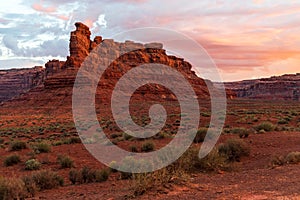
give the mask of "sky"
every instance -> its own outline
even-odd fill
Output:
[[[220,75],[224,81],[232,81],[273,76],[289,73],[300,73],[300,1],[296,0],[247,0],[243,1],[229,0],[211,0],[191,1],[175,0],[171,1],[151,0],[43,0],[10,0],[0,2],[0,69],[19,68],[38,66],[42,66],[49,60],[56,59],[65,60],[69,53],[68,48],[70,31],[74,30],[74,23],[80,21],[88,25],[92,32],[92,36],[100,35],[107,39],[118,33],[136,28],[149,27],[158,27],[170,29],[187,35],[202,45],[217,65]]]

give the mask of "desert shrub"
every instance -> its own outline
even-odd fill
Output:
[[[63,144],[64,144],[64,142],[60,140],[58,141],[56,141],[51,144],[54,146],[59,146]]]
[[[286,157],[285,159],[287,163],[294,164],[300,163],[300,152],[290,152]]]
[[[14,141],[10,143],[10,150],[13,151],[19,151],[23,149],[26,149],[27,147],[25,142],[21,141]]]
[[[133,145],[129,147],[130,151],[133,152],[138,152],[138,150],[137,146]]]
[[[0,178],[0,199],[3,200],[23,199],[25,199],[26,196],[27,198],[27,194],[24,182],[21,179],[17,178]]]
[[[95,178],[95,171],[86,166],[84,166],[81,170],[82,183],[90,183],[95,181],[93,181]]]
[[[62,168],[72,168],[74,165],[74,161],[68,156],[63,156],[61,155],[57,157],[57,160],[61,167]]]
[[[254,128],[259,132],[262,130],[266,131],[267,132],[273,131],[275,127],[274,124],[273,124],[270,122],[263,122],[261,123]]]
[[[165,132],[160,132],[152,137],[155,139],[163,139],[169,137],[169,134]]]
[[[259,134],[263,134],[267,132],[263,129],[262,129],[258,131]]]
[[[66,139],[64,142],[64,144],[72,144],[81,143],[81,139],[78,137],[73,137]]]
[[[17,164],[21,162],[20,156],[16,154],[12,154],[14,155],[11,155],[5,158],[4,163],[5,166],[11,166]]]
[[[296,164],[300,163],[300,152],[291,152],[289,153],[285,156],[273,156],[270,161],[271,168],[272,167],[281,166],[287,164]]]
[[[51,151],[51,145],[47,143],[45,143],[41,142],[43,143],[38,143],[34,145],[33,146],[33,150],[36,151],[34,152],[38,154],[39,153],[47,153]]]
[[[43,190],[56,188],[64,185],[64,181],[63,178],[56,173],[49,170],[42,170],[31,175],[31,177],[27,177],[28,179],[32,179],[32,180],[35,184],[39,190]]]
[[[73,185],[74,184],[79,183],[83,183],[83,179],[82,178],[81,173],[80,171],[75,169],[71,169],[69,172],[69,179]]]
[[[142,152],[149,152],[154,150],[155,148],[155,146],[153,142],[149,141],[144,143],[143,142],[141,149]]]
[[[271,167],[280,166],[284,165],[286,161],[285,162],[285,157],[283,156],[273,156],[270,161],[270,163]]]
[[[127,173],[122,172],[123,176],[128,176],[128,177],[133,179],[132,191],[134,192],[134,195],[141,195],[147,191],[154,188],[169,184],[175,180],[180,181],[186,180],[189,176],[190,173],[193,173],[198,170],[201,171],[212,171],[217,170],[226,165],[226,158],[219,158],[222,156],[218,154],[217,149],[213,150],[213,153],[211,153],[205,158],[200,160],[198,156],[199,148],[190,148],[176,161],[170,165],[159,170],[153,172],[147,173],[139,173],[135,174]]]
[[[193,141],[195,142],[193,143],[198,143],[203,142],[207,133],[208,129],[206,128],[200,128],[197,132],[195,137]]]
[[[107,180],[109,176],[109,170],[107,169],[97,170],[93,170],[88,167],[84,166],[81,170],[76,170],[74,169],[70,170],[69,175],[69,179],[73,185],[74,184],[78,183],[79,184],[88,183],[99,182],[103,182]]]
[[[235,128],[234,128],[230,131],[234,134],[238,134],[240,138],[247,138],[249,136],[250,132],[250,130],[242,127],[237,127]]]
[[[36,193],[38,191],[38,187],[37,186],[33,179],[29,176],[24,176],[26,177],[22,177],[22,179],[25,185],[26,191],[32,198]]]
[[[206,117],[210,117],[210,113],[201,112],[201,116]]]
[[[230,168],[230,166],[227,161],[227,157],[222,154],[220,154],[217,148],[214,148],[207,156],[201,159],[200,159],[196,157],[195,158],[193,165],[194,168],[199,171],[204,172],[209,172],[221,170],[229,170]]]
[[[95,173],[95,182],[103,182],[107,180],[109,176],[109,171],[107,169],[103,169],[101,170],[96,170]]]
[[[30,159],[26,161],[25,164],[25,170],[36,170],[40,169],[41,165],[41,163],[36,159]]]
[[[113,172],[117,172],[118,171],[117,168],[118,170],[118,165],[116,161],[112,161],[109,165],[110,171]]]
[[[113,139],[120,137],[122,135],[119,133],[113,133],[109,136]]]
[[[5,140],[2,138],[0,138],[0,144],[3,144]]]
[[[133,138],[134,137],[124,132],[123,134],[123,138],[126,140],[129,140]]]
[[[239,161],[241,157],[248,156],[249,156],[250,152],[250,148],[249,147],[243,140],[237,139],[228,139],[224,144],[220,144],[218,147],[218,150],[220,154],[227,157],[228,161]]]
[[[277,123],[280,124],[288,124],[290,122],[285,119],[279,119]]]

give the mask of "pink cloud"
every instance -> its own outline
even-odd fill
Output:
[[[36,3],[32,5],[32,8],[37,11],[47,13],[51,13],[56,12],[56,8],[52,6],[46,7],[43,6],[43,5]]]

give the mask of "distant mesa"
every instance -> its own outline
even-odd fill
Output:
[[[248,80],[233,82],[228,82],[224,83],[225,87],[229,90],[238,98],[258,99],[273,100],[289,100],[300,101],[300,73],[295,74],[287,74],[280,76],[273,76],[269,78],[264,78],[258,79]],[[214,84],[218,87],[218,82]]]

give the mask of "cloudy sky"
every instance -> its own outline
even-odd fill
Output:
[[[203,46],[216,63],[224,81],[245,79],[300,72],[300,0],[281,1],[277,0],[247,0],[243,1],[229,0],[206,0],[196,1],[176,0],[172,1],[152,0],[32,0],[10,0],[5,2],[1,0],[0,7],[0,69],[4,69],[20,67],[32,67],[36,65],[43,65],[47,60],[55,58],[64,60],[68,53],[69,32],[73,30],[75,21],[85,22],[91,29],[94,35],[101,35],[105,38],[110,38],[117,33],[135,28],[148,27],[163,27],[184,33],[195,40]]]

